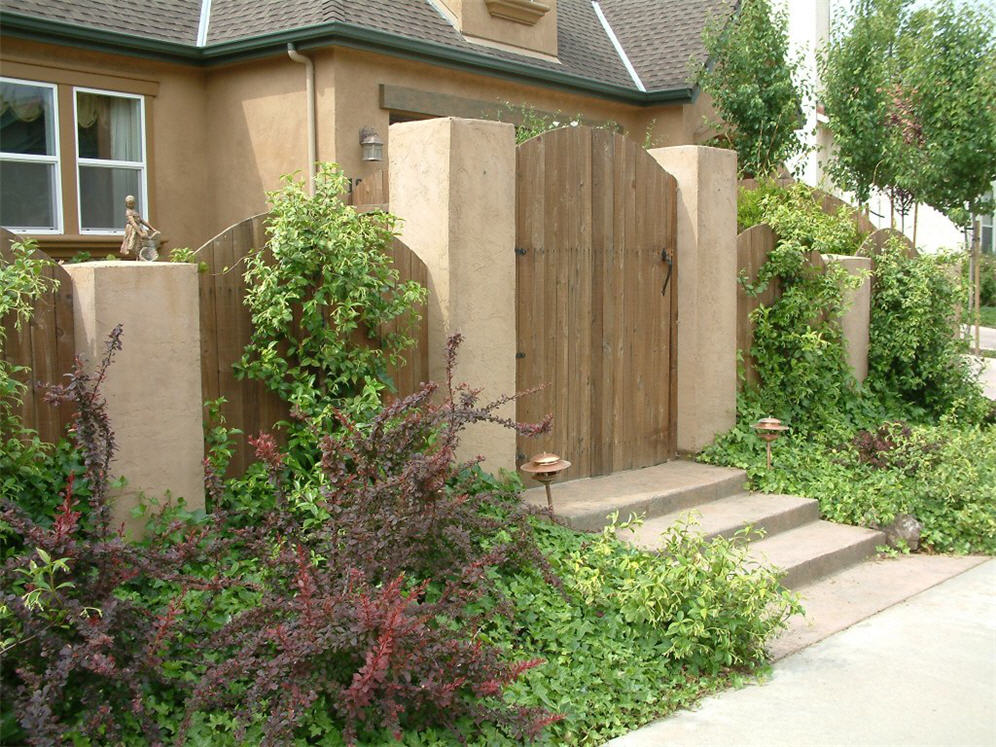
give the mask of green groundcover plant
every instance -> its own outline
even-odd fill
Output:
[[[493,415],[506,400],[481,404],[473,391],[448,384],[441,404],[430,387],[383,410],[362,431],[343,414],[341,434],[321,436],[321,461],[313,474],[296,476],[274,439],[264,434],[252,440],[267,474],[270,499],[259,506],[237,478],[223,485],[208,475],[217,511],[210,517],[171,507],[152,518],[145,541],[131,544],[110,527],[106,474],[116,446],[94,378],[78,369],[58,393],[78,406],[77,443],[92,491],[85,513],[69,482],[53,517],[36,517],[7,500],[1,518],[21,543],[2,568],[3,618],[4,739],[40,743],[70,739],[80,744],[112,742],[398,744],[598,743],[755,671],[764,663],[764,643],[799,606],[770,569],[747,564],[742,538],[708,543],[688,525],[666,535],[666,554],[640,552],[615,537],[630,525],[612,526],[599,536],[578,534],[523,511],[516,482],[500,482],[452,458],[460,429],[482,419],[514,425]],[[117,330],[104,365],[122,343]]]
[[[295,427],[307,437],[314,459],[306,460],[265,432],[250,436],[258,461],[244,475],[222,480],[232,449],[233,431],[217,418],[207,423],[206,485],[213,513],[187,511],[182,501],[144,507],[149,526],[142,542],[128,542],[111,523],[109,469],[117,446],[99,389],[104,372],[128,338],[120,327],[110,336],[106,357],[93,373],[78,365],[50,397],[75,409],[72,439],[49,448],[18,424],[13,406],[4,410],[8,437],[28,451],[0,462],[0,686],[0,742],[40,744],[455,744],[598,744],[764,668],[764,644],[799,607],[771,569],[746,563],[745,534],[730,541],[708,542],[688,524],[667,534],[663,555],[634,549],[618,538],[631,524],[621,523],[596,536],[575,533],[523,508],[516,478],[497,479],[454,457],[460,432],[470,424],[493,421],[530,435],[549,426],[516,424],[495,415],[511,398],[488,403],[451,379],[458,340],[450,341],[448,379],[388,406],[374,405],[360,379],[304,402],[302,380],[315,372],[274,365],[275,386],[300,407]],[[12,302],[15,309],[42,290],[28,283]],[[3,393],[16,396],[18,388],[3,370]],[[321,281],[294,303],[324,292]],[[26,262],[10,273],[35,271]]]
[[[889,243],[875,259],[873,274],[868,378],[859,385],[846,367],[839,327],[842,279],[805,269],[804,254],[811,249],[851,254],[860,239],[846,213],[824,216],[803,186],[781,187],[770,183],[741,196],[740,223],[770,222],[778,237],[778,245],[760,271],[760,283],[776,278],[784,290],[780,300],[755,312],[755,344],[751,352],[759,367],[760,386],[745,386],[738,399],[737,425],[699,455],[704,461],[747,469],[753,488],[764,491],[794,493],[818,499],[825,519],[881,528],[900,514],[911,514],[924,524],[922,547],[939,552],[996,552],[996,409],[982,396],[965,343],[957,334],[960,306],[964,296],[955,258],[941,255],[910,258],[898,243]],[[765,469],[764,445],[750,425],[771,414],[785,421],[792,430],[776,444],[773,469]]]

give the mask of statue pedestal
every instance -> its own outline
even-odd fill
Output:
[[[102,388],[117,445],[116,459],[111,464],[112,477],[124,477],[128,484],[116,494],[113,506],[115,523],[124,524],[127,536],[139,536],[145,522],[130,515],[142,496],[161,502],[182,496],[191,510],[204,507],[203,470],[203,443],[198,284],[196,267],[192,264],[106,261],[63,265],[73,281],[76,350],[90,370],[105,356],[107,336],[117,324],[123,325],[122,350],[115,355]]]

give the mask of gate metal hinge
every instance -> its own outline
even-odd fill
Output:
[[[518,352],[514,355],[516,359],[524,359],[527,355],[523,352]]]
[[[524,248],[515,247],[514,251],[516,255],[522,256],[526,255],[528,250]]]

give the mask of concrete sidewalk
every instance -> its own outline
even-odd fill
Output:
[[[899,745],[996,746],[996,560],[991,560],[776,663],[770,681],[706,698],[696,711],[685,711],[608,743],[614,747],[744,745],[800,747],[812,745]]]
[[[996,328],[981,326],[978,329],[981,350],[996,350]],[[969,339],[971,345],[974,347],[976,335],[976,329],[975,325],[962,325],[963,334]]]

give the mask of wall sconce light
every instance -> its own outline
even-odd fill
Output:
[[[767,468],[770,470],[772,466],[772,442],[790,428],[774,417],[769,417],[760,420],[752,426],[757,432],[760,438],[766,442]]]
[[[551,513],[553,512],[553,505],[550,484],[556,478],[558,474],[571,466],[571,462],[562,459],[557,455],[549,453],[536,454],[529,462],[521,465],[520,469],[529,474],[536,480],[545,486],[548,507]]]
[[[383,141],[374,128],[365,127],[360,130],[360,143],[362,151],[362,161],[383,161]]]

